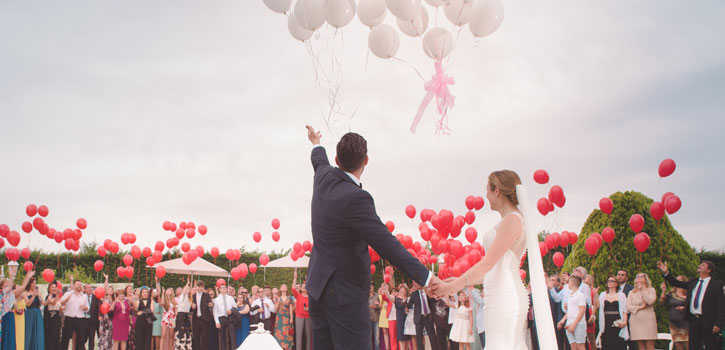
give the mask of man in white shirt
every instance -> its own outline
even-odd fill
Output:
[[[484,311],[484,306],[483,289],[480,291],[472,287],[470,287],[468,295],[475,305],[474,312],[476,329],[479,335],[480,342],[482,348],[485,348],[485,334]]]
[[[227,294],[227,285],[222,285],[218,288],[219,294],[214,300],[213,315],[217,330],[219,328],[219,350],[230,350],[236,348],[236,338],[234,325],[233,325],[231,316],[232,308],[237,305],[233,298]]]
[[[275,306],[271,299],[267,298],[263,288],[259,288],[257,294],[257,299],[253,302],[251,307],[253,311],[250,312],[250,316],[259,315],[259,321],[263,323],[265,330],[273,331],[272,328],[272,324],[271,313],[275,311]]]
[[[572,275],[569,280],[569,287],[571,293],[567,302],[567,314],[556,326],[560,329],[566,324],[567,336],[572,350],[584,350],[586,339],[586,325],[585,314],[587,306],[584,296],[579,288],[582,283],[581,278],[577,275]]]
[[[81,281],[73,281],[73,277],[71,274],[70,278],[72,282],[73,289],[64,295],[60,300],[61,305],[65,307],[64,313],[65,317],[61,340],[61,349],[68,349],[69,342],[74,332],[76,333],[76,345],[75,350],[81,350],[85,349],[85,345],[88,332],[87,326],[86,315],[90,308],[87,295],[83,291],[83,287]]]

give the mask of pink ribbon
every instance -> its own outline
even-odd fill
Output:
[[[435,61],[435,68],[436,72],[429,81],[425,82],[424,87],[427,92],[420,105],[410,129],[411,133],[415,133],[417,126],[421,119],[423,113],[434,96],[436,97],[438,117],[436,119],[436,133],[440,133],[447,134],[449,130],[447,124],[447,111],[453,107],[455,98],[448,89],[448,85],[455,83],[454,79],[444,74],[441,61]]]

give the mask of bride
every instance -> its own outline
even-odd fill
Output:
[[[496,349],[527,350],[524,333],[528,308],[528,297],[519,273],[519,264],[527,248],[529,261],[534,311],[541,350],[556,350],[557,345],[549,303],[537,235],[534,229],[530,227],[528,205],[525,190],[518,175],[510,170],[494,171],[489,175],[486,195],[492,209],[501,215],[501,221],[482,237],[486,254],[483,259],[457,278],[452,278],[431,287],[432,292],[439,297],[454,293],[467,286],[477,284],[482,280],[484,285],[484,318],[495,322],[486,322],[486,349]]]

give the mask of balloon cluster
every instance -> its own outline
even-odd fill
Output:
[[[565,249],[570,245],[574,245],[578,240],[578,236],[575,232],[563,231],[561,233],[555,232],[548,234],[545,238],[544,242],[539,242],[540,250],[542,258],[550,252],[560,246]],[[541,215],[545,216],[555,211],[556,207],[563,208],[566,203],[566,197],[561,186],[555,185],[550,188],[546,197],[541,197],[537,202],[537,208]],[[550,177],[547,171],[543,169],[538,169],[533,173],[533,178],[536,183],[541,185],[545,185],[549,183]],[[565,258],[564,253],[556,252],[552,256],[552,261],[558,268],[562,268]]]

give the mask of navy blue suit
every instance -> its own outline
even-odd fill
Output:
[[[310,298],[310,317],[312,322],[314,349],[371,349],[368,297],[371,283],[368,244],[381,256],[421,285],[425,285],[429,271],[400,244],[381,221],[376,212],[372,196],[360,187],[343,171],[330,165],[324,147],[315,147],[312,151],[311,160],[315,172],[311,210],[311,226],[314,243],[308,270],[306,285]]]

